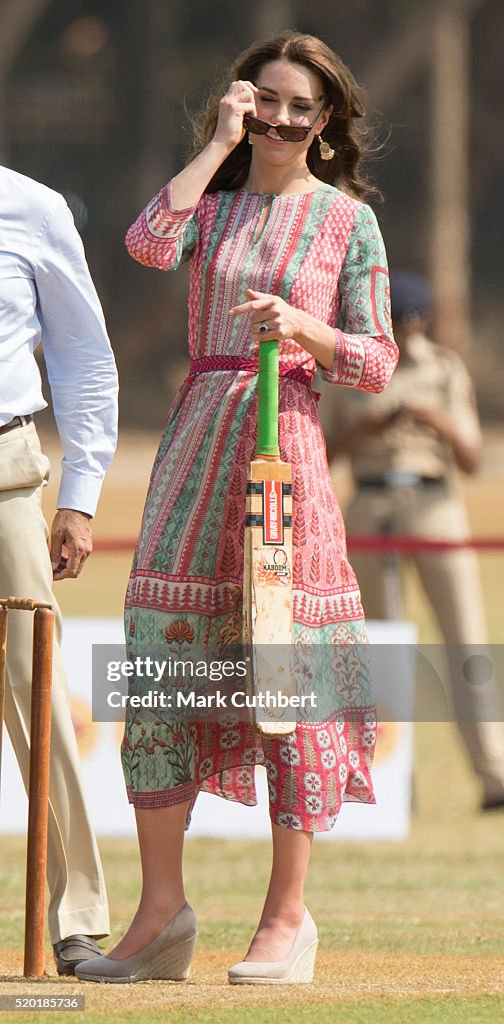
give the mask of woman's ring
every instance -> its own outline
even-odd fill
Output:
[[[261,322],[258,329],[259,333],[263,333],[261,334],[267,333],[268,329],[267,322]]]

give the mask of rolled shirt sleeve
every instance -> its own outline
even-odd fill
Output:
[[[338,296],[339,313],[335,335],[335,353],[333,367],[321,370],[326,381],[374,393],[383,391],[390,378],[397,363],[399,353],[393,335],[390,308],[388,270],[384,244],[374,213],[369,206],[362,204],[357,211],[338,283]]]
[[[75,226],[70,210],[62,197],[58,197],[45,219],[41,229],[35,273],[38,312],[42,330],[42,345],[46,363],[55,417],[63,450],[62,475],[57,508],[72,508],[94,516],[104,475],[114,453],[117,439],[117,373],[101,306],[87,266],[83,245]]]

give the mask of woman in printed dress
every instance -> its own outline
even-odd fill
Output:
[[[269,41],[253,44],[233,65],[227,90],[210,99],[191,161],[150,202],[127,233],[129,253],[143,265],[168,270],[190,261],[189,336],[190,372],[171,407],[153,470],[127,595],[126,626],[131,657],[155,647],[174,657],[188,655],[196,646],[237,642],[241,629],[244,517],[247,466],[255,451],[258,345],[266,339],[280,341],[280,455],[293,469],[294,641],[328,653],[326,673],[337,681],[339,648],[365,650],[365,630],[358,586],[347,559],[344,528],[330,480],[312,378],[318,367],[329,382],[379,393],[386,386],[398,358],[389,316],[386,256],[374,213],[362,200],[367,187],[359,173],[362,103],[353,75],[321,40],[289,31]],[[230,982],[310,981],[317,942],[315,926],[304,905],[303,890],[314,832],[331,829],[344,799],[374,803],[370,771],[375,739],[375,721],[365,657],[357,655],[349,693],[339,694],[339,712],[326,721],[298,722],[295,732],[284,739],[259,736],[249,724],[229,718],[220,722],[169,722],[157,711],[149,718],[128,712],[122,756],[129,798],[135,807],[143,871],[143,892],[133,923],[112,954],[76,969],[79,977],[110,980],[187,976],[196,930],[195,918],[185,899],[182,875],[183,834],[199,789],[251,805],[255,802],[254,765],[264,763],[268,777],[273,848],[271,879],[260,921],[244,960],[229,971]],[[292,141],[284,126],[302,129]]]

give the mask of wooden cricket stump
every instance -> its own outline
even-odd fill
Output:
[[[45,950],[44,946],[49,784],[53,637],[54,631],[54,613],[51,605],[29,599],[12,597],[0,600],[0,760],[4,709],[8,610],[25,610],[34,612],[32,662],[31,716],[30,731],[30,763],[28,805],[24,962],[24,977],[42,977],[45,972]]]

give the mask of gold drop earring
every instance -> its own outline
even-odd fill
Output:
[[[249,145],[253,146],[253,140],[252,133],[250,132],[248,132],[248,141]]]
[[[324,141],[321,135],[317,136],[319,143],[320,155],[322,160],[328,161],[333,159],[335,155],[335,151],[331,147],[328,142]]]

